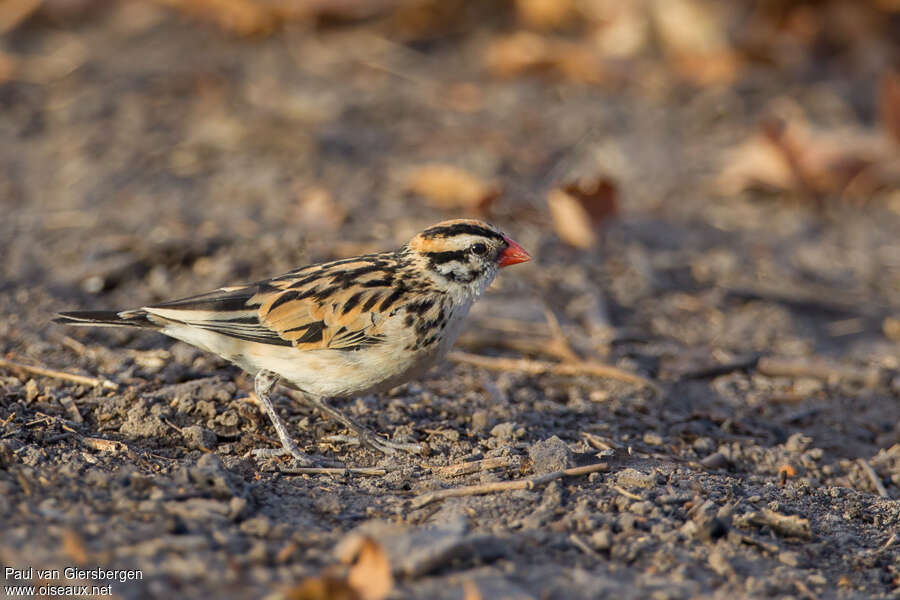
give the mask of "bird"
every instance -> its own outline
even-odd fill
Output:
[[[54,322],[77,326],[106,326],[151,329],[222,357],[254,377],[254,391],[276,431],[282,448],[253,450],[255,457],[291,456],[302,466],[312,466],[314,459],[300,450],[272,403],[273,391],[279,383],[298,391],[304,401],[354,432],[360,443],[385,454],[422,451],[422,445],[391,441],[360,425],[331,406],[331,400],[380,393],[415,378],[439,361],[456,341],[472,304],[483,294],[502,268],[531,260],[529,253],[495,226],[477,219],[446,220],[424,229],[399,249],[305,266],[263,281],[220,288],[211,292],[128,310],[75,311],[57,313]]]

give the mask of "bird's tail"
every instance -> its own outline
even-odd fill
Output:
[[[57,323],[78,326],[103,326],[149,328],[160,328],[159,324],[149,319],[148,313],[140,308],[136,310],[116,311],[77,311],[60,313],[52,320]]]

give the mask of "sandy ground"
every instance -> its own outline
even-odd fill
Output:
[[[761,78],[739,90],[670,88],[664,93],[579,86],[539,79],[493,80],[464,58],[480,52],[478,34],[415,49],[393,45],[362,30],[298,31],[261,40],[240,40],[163,15],[113,12],[68,30],[38,24],[18,30],[9,46],[36,59],[29,67],[31,80],[0,84],[0,253],[0,353],[9,360],[115,381],[115,391],[0,368],[0,565],[18,567],[139,569],[144,580],[111,584],[118,598],[261,598],[335,564],[334,547],[352,531],[366,531],[385,546],[398,579],[391,598],[462,598],[468,580],[488,599],[765,597],[828,598],[896,597],[900,590],[900,344],[884,323],[897,310],[900,287],[900,203],[895,190],[860,206],[831,202],[824,210],[781,195],[717,195],[711,182],[724,151],[752,133],[769,99],[789,93],[821,121],[839,122],[849,114],[836,99],[849,97],[864,124],[874,119],[870,81],[812,82]],[[302,448],[327,460],[374,469],[373,474],[295,475],[281,472],[287,464],[244,457],[249,449],[276,445],[273,428],[249,398],[250,381],[223,361],[156,334],[121,330],[72,330],[48,323],[54,311],[75,308],[127,308],[272,275],[305,263],[399,245],[422,227],[461,212],[436,210],[403,190],[404,169],[429,162],[451,163],[506,187],[489,216],[536,256],[534,262],[505,271],[473,315],[461,349],[482,354],[521,356],[507,346],[550,339],[543,307],[552,308],[575,351],[655,380],[661,392],[605,378],[496,372],[450,362],[384,396],[346,400],[341,407],[368,426],[397,438],[427,442],[430,455],[387,458],[330,437],[347,433],[283,395],[277,404]],[[619,181],[622,209],[594,250],[576,250],[562,244],[547,224],[542,185],[562,155],[571,174],[601,172]],[[421,503],[422,494],[446,488],[518,479],[599,462],[607,468],[515,491]],[[468,461],[470,469],[441,469]]]

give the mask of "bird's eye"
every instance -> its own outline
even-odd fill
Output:
[[[474,255],[482,256],[486,254],[487,250],[487,246],[483,243],[478,242],[471,246],[470,250]]]

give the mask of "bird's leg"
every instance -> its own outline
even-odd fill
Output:
[[[277,456],[290,455],[303,466],[310,466],[314,463],[311,458],[302,452],[290,436],[284,423],[277,413],[271,398],[271,392],[280,379],[275,373],[261,369],[254,378],[255,392],[266,413],[272,422],[282,445],[282,449],[260,449],[253,451],[254,455],[261,458],[267,458]]]
[[[420,453],[424,450],[422,444],[403,443],[393,442],[379,435],[360,425],[327,403],[325,399],[308,395],[304,395],[305,400],[325,415],[334,419],[355,433],[361,444],[386,454],[391,455],[399,451],[414,453]]]

